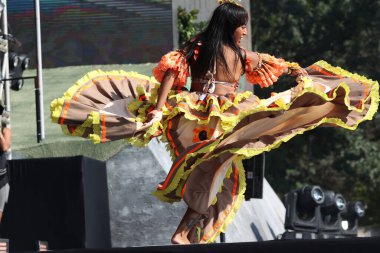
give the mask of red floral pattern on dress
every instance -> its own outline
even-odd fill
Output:
[[[205,136],[207,140],[211,138],[213,135],[216,129],[205,126],[200,126],[196,128],[194,128],[193,133],[193,143],[198,143],[196,142],[204,141],[199,138],[200,132],[205,131],[205,132],[207,136]]]
[[[278,80],[279,76],[283,74],[284,70],[287,69],[288,65],[283,59],[277,58],[267,54],[259,54],[261,59],[258,66],[253,66],[252,60],[247,57],[246,64],[246,77],[247,81],[253,84],[257,84],[261,87],[268,87]]]
[[[189,65],[185,57],[181,52],[175,51],[171,51],[163,56],[157,66],[152,71],[153,75],[157,80],[157,81],[161,83],[167,70],[169,69],[173,70],[177,72],[177,76],[175,80],[173,85],[178,87],[176,89],[180,89],[187,84],[187,78],[189,75]]]

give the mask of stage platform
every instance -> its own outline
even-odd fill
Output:
[[[172,230],[167,228],[170,222],[156,227],[150,225],[160,217],[156,212],[147,213],[146,209],[135,207],[133,202],[126,206],[139,212],[145,212],[138,220],[135,215],[126,215],[120,218],[136,221],[140,221],[145,217],[151,218],[139,224],[140,232],[133,226],[122,226],[117,231],[119,240],[111,241],[106,167],[104,162],[81,157],[72,157],[29,159],[14,160],[10,162],[9,174],[11,186],[11,190],[0,228],[1,238],[9,239],[9,252],[37,252],[37,241],[43,241],[48,243],[50,252],[75,253],[83,252],[94,253],[102,252],[129,253],[151,252],[174,253],[181,252],[214,253],[261,253],[282,252],[323,253],[327,252],[336,253],[345,253],[349,252],[362,253],[380,253],[380,237],[325,239],[305,239],[310,237],[303,237],[304,239],[259,240],[257,243],[237,235],[237,241],[251,241],[235,243],[226,236],[227,243],[219,243],[204,245],[168,245],[158,246],[169,242],[170,235],[165,235],[162,229]],[[133,193],[127,188],[126,194],[121,193],[116,195],[124,196],[128,194],[139,197],[143,194]],[[245,232],[239,225],[234,235]],[[241,224],[251,224],[249,220],[242,217]],[[141,177],[147,178],[145,170],[140,170]],[[134,234],[134,237],[125,238],[121,236],[127,234]],[[115,210],[123,210],[119,207],[111,207]],[[156,242],[158,238],[162,238],[162,243]],[[156,246],[134,246],[136,245],[158,245]],[[126,179],[124,184],[130,184]],[[136,166],[137,169],[145,166]],[[151,180],[156,181],[152,175]]]
[[[115,248],[109,249],[87,249],[51,250],[50,253],[96,253],[100,252],[119,253],[179,253],[177,252],[186,253],[254,253],[290,252],[295,253],[345,253],[349,252],[364,253],[380,253],[380,237],[369,237],[367,238],[355,238],[349,239],[345,238],[337,239],[324,239],[302,240],[278,240],[259,242],[233,243],[219,243],[203,245],[168,245],[160,246],[138,247]]]

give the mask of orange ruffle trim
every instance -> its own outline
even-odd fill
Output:
[[[288,65],[283,59],[277,58],[267,54],[259,54],[260,58],[261,58],[259,62],[258,66],[253,66],[252,62],[247,56],[246,65],[246,77],[247,81],[253,84],[258,84],[261,88],[268,87],[278,80],[279,76],[283,74],[284,70],[287,69]]]
[[[247,57],[246,64],[246,75],[247,81],[253,84],[258,84],[261,88],[268,87],[274,84],[288,67],[289,63],[284,60],[280,58],[276,58],[270,55],[266,54],[259,54],[260,58],[258,66],[253,66],[252,60]],[[161,83],[167,70],[172,70],[176,72],[177,76],[175,80],[173,85],[180,89],[186,85],[189,75],[189,65],[185,57],[181,52],[177,51],[171,51],[163,56],[157,66],[153,69],[152,73],[155,78]]]
[[[152,73],[155,78],[156,78],[158,82],[162,83],[166,71],[170,69],[178,73],[173,85],[178,87],[177,88],[177,89],[181,89],[182,87],[186,85],[187,79],[189,75],[189,65],[185,57],[181,52],[175,51],[171,51],[163,56],[157,66],[153,69]]]

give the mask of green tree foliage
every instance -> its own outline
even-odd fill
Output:
[[[297,61],[303,66],[307,66],[318,60],[323,59],[334,65],[340,66],[350,71],[362,74],[376,80],[380,80],[380,0],[323,0],[319,1],[305,0],[263,1],[251,0],[251,15],[253,48],[261,52],[266,52],[291,61]],[[285,144],[279,149],[268,154],[267,177],[276,191],[283,194],[306,183],[313,184],[342,193],[349,200],[362,200],[367,206],[366,215],[361,224],[380,224],[380,116],[376,115],[373,121],[363,122],[356,131],[352,131],[341,129],[321,128],[297,137],[290,142]],[[280,84],[266,90],[256,91],[259,96],[265,97],[272,91],[278,91],[289,88],[289,79],[284,79]]]
[[[188,12],[184,8],[180,7],[178,7],[177,14],[178,19],[177,24],[179,35],[179,45],[191,39],[192,38],[204,28],[206,23],[201,21],[202,22],[196,22],[199,11],[200,10],[194,9]]]

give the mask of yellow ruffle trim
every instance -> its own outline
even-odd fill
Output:
[[[301,69],[301,67],[298,63],[294,62],[287,62],[286,60],[286,64],[288,68],[288,69],[295,70]]]
[[[216,107],[216,110],[212,110],[206,119],[201,119],[191,113],[185,109],[181,107],[174,107],[173,109],[169,109],[165,107],[163,110],[163,114],[167,116],[169,119],[173,118],[179,114],[179,113],[183,113],[185,118],[189,120],[195,120],[200,125],[208,125],[212,117],[219,117],[221,120],[221,125],[223,130],[227,132],[231,130],[238,123],[239,115],[225,115],[224,112],[228,109],[233,106],[238,106],[241,101],[248,98],[253,95],[251,91],[245,91],[247,92],[238,93],[233,101],[228,100],[221,106],[219,106],[217,97],[212,95],[207,97],[206,105],[200,104],[194,104],[186,93],[182,94],[181,93],[168,96],[169,99],[175,98],[177,104],[183,102],[187,104],[190,108],[199,111],[205,112],[209,110],[211,104]]]
[[[145,147],[153,137],[155,137],[157,132],[158,132],[163,128],[161,122],[154,122],[151,127],[149,127],[147,131],[145,131],[144,135],[141,137],[136,137],[126,138],[126,141],[132,145],[138,147]]]
[[[359,81],[370,84],[372,86],[380,85],[378,83],[378,82],[368,78],[362,75],[360,75],[356,73],[352,73],[340,67],[335,67],[323,60],[321,60],[317,62],[316,61],[315,65],[318,65],[327,70],[337,75],[351,78],[356,81]]]

